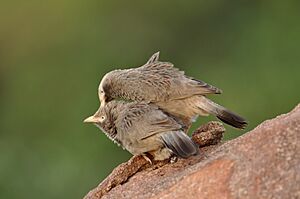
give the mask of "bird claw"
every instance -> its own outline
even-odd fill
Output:
[[[177,156],[172,156],[170,159],[170,163],[172,164],[176,162],[177,162],[178,159]]]
[[[151,160],[146,154],[142,154],[143,158],[152,165],[153,164]]]

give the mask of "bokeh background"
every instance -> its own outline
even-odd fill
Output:
[[[82,123],[83,119],[96,111],[99,105],[97,94],[97,87],[103,75],[113,69],[141,66],[156,51],[161,51],[161,60],[170,61],[189,75],[205,81],[223,89],[224,94],[212,97],[217,102],[246,117],[250,123],[246,131],[238,131],[227,126],[226,139],[231,139],[253,128],[263,121],[289,111],[300,101],[300,22],[300,1],[258,1],[254,0],[232,1],[219,0],[201,1],[102,1],[98,0],[78,1],[65,0],[43,1],[12,1],[1,1],[0,12],[0,198],[81,198],[92,188],[96,186],[114,167],[130,158],[130,154],[113,144],[94,126]],[[214,118],[210,117],[199,120],[203,123]]]

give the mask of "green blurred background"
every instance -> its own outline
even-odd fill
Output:
[[[224,94],[212,97],[217,102],[246,117],[251,122],[245,131],[238,131],[227,126],[226,139],[230,139],[250,130],[263,121],[289,111],[300,101],[300,22],[299,1],[227,1],[223,0],[199,1],[102,1],[98,0],[80,1],[63,0],[45,1],[13,1],[1,1],[0,12],[0,172],[0,198],[81,198],[92,188],[96,186],[115,166],[127,160],[131,155],[115,145],[109,140],[94,126],[81,123],[83,119],[96,111],[99,105],[97,94],[98,84],[105,73],[113,69],[140,66],[156,51],[161,51],[161,60],[170,61],[189,75],[205,81],[223,89]],[[201,119],[200,123],[213,119],[213,117]]]

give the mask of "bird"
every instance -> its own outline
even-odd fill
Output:
[[[104,106],[100,106],[96,113],[83,121],[86,123],[93,123],[105,133],[107,137],[134,155],[142,155],[147,159],[147,154],[149,154],[156,160],[162,160],[169,159],[171,156],[185,158],[198,154],[199,148],[183,130],[183,126],[180,120],[165,113],[155,105],[144,102],[127,102],[114,100],[109,102]]]
[[[196,120],[198,116],[204,116],[213,115],[222,121],[238,129],[244,129],[248,122],[242,117],[235,113],[207,98],[207,95],[212,94],[221,94],[222,90],[203,81],[185,75],[184,71],[181,71],[169,62],[163,62],[159,60],[159,56],[160,52],[157,53],[153,54],[145,64],[137,68],[123,69],[119,69],[111,71],[104,75],[98,88],[99,98],[102,106],[115,99],[120,99],[126,101],[143,101],[154,104],[167,113],[181,120],[184,124],[185,132],[187,133],[192,124]]]

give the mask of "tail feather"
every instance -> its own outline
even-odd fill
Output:
[[[199,150],[195,143],[191,140],[191,138],[186,135],[183,131],[174,131],[172,132],[164,133],[161,137],[166,147],[170,149],[173,153],[180,157],[185,158],[186,158],[193,155],[198,153]]]
[[[234,113],[218,104],[217,104],[210,100],[202,96],[201,101],[198,105],[200,109],[202,109],[209,113],[214,115],[219,119],[224,122],[232,126],[240,129],[244,129],[248,123],[247,122],[244,118]]]

